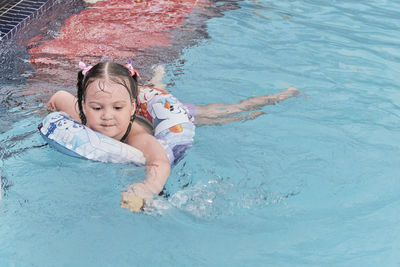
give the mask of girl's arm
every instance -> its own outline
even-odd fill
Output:
[[[50,99],[47,104],[48,109],[52,111],[62,111],[66,113],[73,119],[79,122],[80,122],[80,120],[77,103],[77,98],[70,93],[66,91],[57,91]]]
[[[167,180],[170,173],[170,166],[169,161],[164,149],[154,136],[147,133],[141,133],[135,137],[131,145],[143,152],[146,159],[146,178],[143,182],[146,186],[153,194],[157,194],[161,192]]]
[[[136,212],[140,211],[144,204],[144,202],[152,199],[154,194],[158,194],[162,191],[170,173],[170,165],[164,149],[154,136],[147,133],[141,133],[134,136],[134,140],[128,143],[138,149],[141,150],[146,158],[146,179],[141,183],[137,183],[133,185],[133,190],[131,189],[122,193],[121,207],[131,210],[132,212]]]

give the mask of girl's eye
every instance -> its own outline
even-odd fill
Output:
[[[93,110],[97,111],[101,109],[100,107],[92,107]]]
[[[124,107],[117,106],[113,108],[117,109],[115,110],[120,110]]]

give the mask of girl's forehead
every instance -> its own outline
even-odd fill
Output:
[[[130,95],[127,88],[121,84],[109,80],[101,79],[100,80],[96,80],[90,83],[86,89],[86,99],[89,98],[99,98],[108,97],[108,98],[112,97],[113,98],[126,99],[130,100]]]

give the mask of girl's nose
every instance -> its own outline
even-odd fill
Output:
[[[102,119],[104,120],[108,120],[112,119],[113,115],[112,117],[112,112],[108,110],[104,109],[103,113],[102,114]]]

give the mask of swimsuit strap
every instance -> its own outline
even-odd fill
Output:
[[[132,125],[136,117],[135,113],[131,118],[129,125],[124,135],[120,140],[120,142],[123,142],[124,143],[131,130]]]

